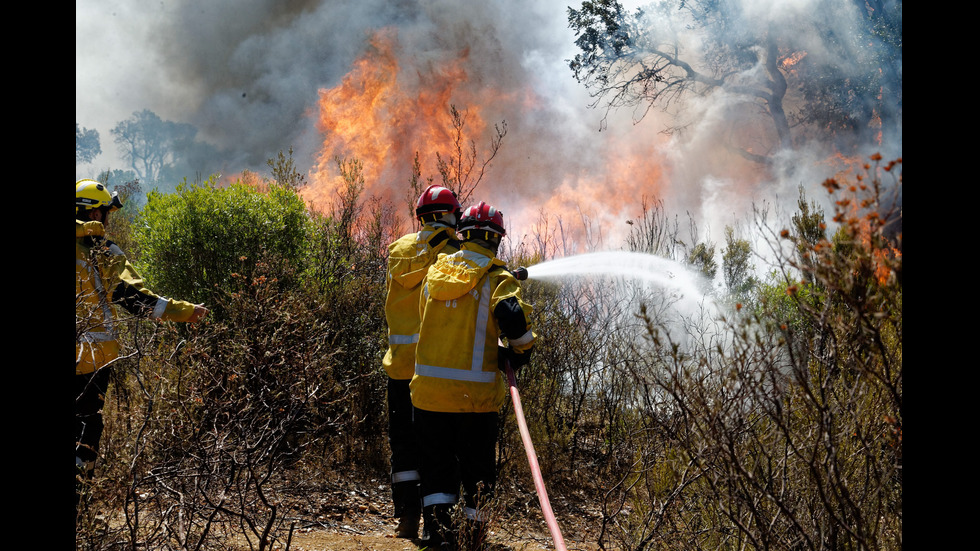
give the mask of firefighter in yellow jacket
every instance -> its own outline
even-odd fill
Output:
[[[419,490],[418,451],[412,425],[412,408],[409,390],[409,385],[415,369],[415,356],[419,322],[419,299],[422,282],[430,265],[434,262],[440,252],[455,252],[459,248],[454,229],[462,208],[454,193],[446,187],[431,185],[421,194],[416,204],[416,218],[422,226],[420,231],[403,236],[389,246],[386,300],[386,316],[389,334],[389,347],[382,363],[388,375],[387,388],[392,497],[395,517],[399,519],[395,536],[405,538],[415,538],[418,534],[421,505]]]
[[[142,279],[117,245],[105,238],[105,227],[110,213],[123,207],[117,195],[109,192],[104,184],[84,178],[76,182],[76,372],[75,376],[76,458],[76,510],[78,505],[80,484],[92,474],[103,429],[102,411],[112,363],[121,354],[116,329],[116,307],[120,306],[135,316],[159,320],[194,322],[201,320],[208,312],[203,306],[157,296],[143,285]]]
[[[530,322],[531,307],[522,300],[520,283],[495,256],[501,238],[505,236],[502,212],[482,202],[465,210],[456,229],[462,239],[459,252],[441,255],[428,271],[420,299],[421,322],[416,353],[415,373],[410,386],[421,455],[421,483],[426,542],[431,547],[454,546],[466,537],[470,548],[480,548],[486,533],[485,505],[493,495],[496,481],[495,449],[499,413],[506,396],[506,375],[499,370],[503,354],[515,370],[528,362],[535,339]],[[452,509],[458,501],[460,485],[463,491],[463,511],[467,520],[460,526],[452,526]]]

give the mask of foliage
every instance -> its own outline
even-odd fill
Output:
[[[260,264],[251,279],[236,274],[220,301],[225,318],[194,331],[179,351],[173,348],[178,341],[167,335],[135,335],[136,356],[117,375],[113,391],[116,397],[108,417],[120,425],[109,426],[108,450],[121,455],[118,462],[105,461],[121,475],[115,484],[124,513],[124,533],[112,535],[154,549],[214,549],[235,535],[246,538],[253,549],[269,549],[285,537],[282,493],[288,469],[296,465],[303,452],[340,423],[346,403],[346,389],[333,382],[337,359],[321,314],[324,306],[298,293],[285,294]],[[101,483],[113,488],[111,479]]]
[[[131,182],[139,182],[139,178],[137,177],[136,173],[130,170],[113,169],[101,172],[96,179],[109,185],[124,186]],[[127,201],[123,203],[128,209],[131,205],[133,200],[142,195],[142,186],[138,192],[128,196]]]
[[[698,226],[689,218],[688,235],[691,245],[680,237],[680,227],[677,219],[670,220],[660,199],[649,205],[647,199],[643,197],[641,215],[637,220],[628,220],[630,231],[626,238],[626,247],[629,251],[649,254],[680,261],[690,266],[703,277],[703,283],[710,285],[717,272],[717,262],[715,258],[715,245],[709,240],[700,240]]]
[[[338,233],[336,245],[345,249],[345,253],[350,254],[351,250],[355,243],[354,239],[356,230],[355,223],[362,213],[363,205],[360,199],[365,187],[365,181],[363,173],[363,163],[357,159],[342,159],[338,158],[336,162],[344,183],[338,191],[339,201],[333,213],[333,217]]]
[[[173,195],[151,192],[139,217],[135,232],[139,247],[138,267],[154,288],[168,295],[195,302],[213,303],[231,285],[236,274],[251,279],[256,262],[263,261],[283,271],[279,284],[286,287],[297,284],[297,276],[304,271],[309,233],[309,219],[304,202],[292,189],[270,184],[267,193],[240,183],[221,188],[211,179],[201,185],[181,184]],[[219,307],[215,315],[223,315]]]
[[[98,131],[94,129],[82,129],[76,122],[76,164],[92,162],[101,152],[101,148]]]
[[[362,162],[357,159],[336,158],[336,162],[343,182],[337,193],[336,201],[330,208],[329,214],[311,211],[312,237],[308,267],[309,285],[332,287],[366,274],[373,284],[378,280],[378,272],[382,281],[387,259],[387,245],[401,235],[401,227],[393,205],[375,196],[365,199],[363,195],[365,185]]]
[[[749,242],[736,236],[734,228],[729,226],[725,228],[726,246],[722,254],[722,263],[724,275],[724,280],[730,296],[737,302],[744,302],[757,284],[756,278],[753,274],[755,268],[751,263],[751,246]]]
[[[793,215],[791,219],[794,233],[797,242],[796,251],[800,265],[805,268],[802,272],[803,277],[812,281],[812,263],[811,252],[817,244],[826,240],[826,220],[823,210],[813,201],[807,202],[805,193],[801,186],[798,204],[798,212]]]
[[[714,278],[717,272],[717,263],[714,259],[715,249],[711,243],[707,242],[702,242],[695,244],[687,259],[688,264],[696,267],[701,274],[709,281]]]
[[[380,368],[384,342],[384,263],[370,242],[346,244],[342,251],[336,249],[338,231],[333,218],[307,212],[293,191],[271,184],[266,192],[241,184],[219,189],[211,183],[202,186],[182,186],[173,197],[154,193],[141,221],[149,221],[139,234],[141,249],[145,254],[164,231],[189,247],[212,239],[224,241],[263,238],[250,230],[257,223],[289,222],[266,230],[284,243],[293,235],[310,236],[292,249],[275,249],[270,240],[243,256],[212,258],[219,252],[212,248],[202,275],[217,278],[219,270],[231,271],[205,300],[215,315],[201,327],[176,327],[132,320],[121,326],[128,355],[116,364],[98,477],[76,532],[77,545],[91,549],[139,546],[148,549],[225,549],[232,538],[256,550],[280,546],[290,538],[286,501],[296,476],[316,487],[338,467],[348,476],[385,469],[384,373]],[[166,257],[174,263],[164,275],[186,273],[205,260],[196,255]],[[161,222],[176,219],[190,222],[183,235]],[[332,262],[322,273],[307,268],[324,257]],[[122,516],[108,524],[99,511],[119,511]],[[372,228],[377,223],[355,219],[351,226]]]
[[[549,404],[549,408],[535,408],[525,412],[531,425],[541,465],[556,485],[576,489],[590,487],[574,473],[588,472],[605,479],[614,476],[624,456],[618,453],[627,443],[617,435],[626,409],[622,394],[628,387],[616,371],[608,368],[628,359],[617,355],[623,348],[621,339],[631,316],[622,314],[628,311],[631,301],[618,297],[614,290],[593,284],[572,282],[559,286],[528,281],[525,299],[535,304],[535,333],[541,335],[541,342],[536,345],[531,365],[522,369],[520,380],[523,399],[528,404]],[[519,471],[523,474],[527,466],[522,460],[519,441],[512,444]],[[519,480],[530,481],[529,473],[520,475]]]
[[[678,245],[682,242],[678,239],[679,227],[677,219],[671,220],[665,210],[662,200],[654,201],[652,206],[644,196],[641,201],[641,216],[636,220],[628,220],[627,223],[631,226],[626,241],[626,248],[633,252],[641,252],[671,258],[676,257]]]
[[[539,336],[531,361],[517,376],[540,465],[560,518],[584,518],[591,529],[580,536],[604,549],[900,549],[902,545],[902,307],[901,206],[888,193],[901,187],[901,160],[885,163],[875,156],[856,180],[826,180],[833,210],[830,221],[803,193],[785,229],[759,228],[775,256],[768,276],[752,283],[749,240],[729,227],[721,257],[727,282],[744,293],[746,306],[715,318],[709,311],[685,313],[679,324],[675,298],[620,279],[524,282],[524,298],[534,305],[533,329]],[[125,356],[115,364],[96,483],[75,536],[79,548],[220,549],[234,539],[254,549],[285,548],[300,513],[288,508],[292,499],[313,499],[338,472],[348,479],[387,479],[385,376],[380,366],[386,343],[384,304],[386,246],[396,230],[393,207],[363,194],[359,162],[339,162],[347,187],[330,214],[308,212],[294,190],[278,185],[183,185],[172,197],[153,192],[133,231],[133,243],[152,288],[203,301],[220,314],[190,328],[128,319],[122,324]],[[533,488],[517,430],[505,410],[498,457],[501,481],[494,511],[507,521],[528,518]],[[678,238],[677,225],[657,202],[633,223],[632,247],[680,259],[713,259],[714,246],[693,232],[690,246]],[[544,248],[507,261],[530,266],[546,257]],[[177,291],[164,284],[197,283]]]
[[[305,180],[306,176],[297,170],[293,156],[293,151],[291,147],[286,156],[281,150],[274,159],[270,159],[266,162],[271,171],[271,175],[273,180],[280,185],[295,190],[297,190],[305,185]]]
[[[755,315],[762,319],[768,319],[772,325],[769,329],[776,330],[775,320],[779,321],[778,325],[786,325],[786,330],[806,334],[814,330],[811,317],[801,314],[800,304],[805,304],[808,309],[817,309],[821,307],[820,302],[826,295],[807,281],[788,281],[784,274],[774,270],[768,275],[767,279],[756,288],[755,296],[756,306]]]
[[[107,230],[111,235],[112,240],[124,251],[132,251],[136,246],[133,227],[139,212],[139,201],[143,196],[142,189],[138,180],[133,179],[116,184],[110,188],[117,193],[120,200],[125,207],[109,215]],[[99,176],[106,179],[100,180],[110,185],[107,181],[109,176],[106,172]],[[118,178],[115,182],[121,182]],[[120,175],[118,170],[116,176]]]
[[[856,16],[838,21],[842,26],[837,32],[843,35],[861,37],[863,42],[858,48],[832,35],[825,42],[832,56],[821,63],[805,59],[798,66],[798,80],[804,107],[795,117],[794,124],[827,129],[842,140],[845,136],[861,135],[863,131],[881,131],[887,136],[900,135],[902,115],[902,13],[900,0],[865,0],[852,3],[857,7]],[[854,71],[855,66],[864,70]]]

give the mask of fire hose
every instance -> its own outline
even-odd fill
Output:
[[[556,551],[566,551],[566,547],[558,524],[551,507],[550,503],[524,416],[515,376],[508,360],[506,364],[506,370],[511,396],[520,433],[529,463],[542,512],[555,545]]]

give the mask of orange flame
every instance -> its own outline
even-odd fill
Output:
[[[320,92],[317,126],[324,136],[324,143],[311,174],[311,185],[304,190],[305,197],[318,208],[329,208],[342,181],[336,170],[337,159],[358,159],[363,165],[366,196],[378,196],[399,206],[405,199],[403,191],[408,188],[416,152],[423,166],[423,175],[435,173],[434,152],[444,150],[451,139],[446,121],[449,103],[467,78],[465,66],[467,52],[461,52],[457,59],[445,65],[418,72],[418,83],[414,87],[399,82],[403,77],[396,54],[398,37],[393,29],[384,29],[372,35],[367,53],[360,58],[338,86]],[[467,133],[479,134],[486,128],[477,107],[468,108]]]
[[[516,122],[520,135],[510,134],[474,197],[503,209],[511,247],[536,238],[543,216],[552,230],[561,223],[560,240],[567,242],[551,250],[568,252],[569,242],[580,250],[593,245],[620,246],[628,227],[626,221],[641,215],[643,202],[663,197],[663,161],[657,154],[652,137],[638,139],[636,132],[617,138],[613,130],[591,138],[586,150],[560,153],[564,137],[556,129],[524,125],[543,104],[530,86],[502,89],[478,78],[467,47],[435,61],[418,62],[424,56],[406,57],[393,27],[374,32],[367,49],[337,86],[320,91],[315,121],[324,141],[302,193],[315,209],[329,212],[336,204],[344,182],[338,168],[338,160],[355,159],[362,163],[365,186],[361,199],[374,197],[390,202],[398,214],[406,216],[415,198],[407,196],[417,154],[423,179],[442,184],[436,165],[436,153],[447,159],[455,146],[449,106],[456,105],[465,113],[464,147],[473,141],[481,151],[493,132],[486,113],[503,113]]]
[[[786,56],[781,62],[783,69],[789,71],[795,71],[795,67],[802,59],[808,55],[808,52],[804,50],[800,50],[792,53]]]

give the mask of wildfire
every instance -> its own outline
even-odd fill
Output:
[[[799,50],[801,51],[796,51],[782,59],[781,64],[785,70],[794,70],[793,68],[805,57],[807,56],[807,52],[803,50]]]
[[[461,92],[461,85],[467,81],[466,63],[468,51],[460,51],[456,59],[444,64],[416,68],[415,81],[407,83],[397,56],[398,38],[393,28],[376,31],[370,40],[369,47],[338,86],[320,92],[317,124],[324,137],[323,146],[311,174],[311,185],[304,191],[306,198],[319,208],[330,208],[342,181],[336,167],[338,159],[357,159],[362,163],[365,182],[365,197],[376,196],[390,201],[399,208],[404,203],[415,157],[418,152],[424,176],[436,174],[434,152],[446,151],[452,142],[446,122],[448,106]],[[466,133],[479,136],[486,128],[478,104],[467,104]]]
[[[364,52],[337,86],[320,91],[315,116],[323,142],[302,193],[314,208],[329,212],[336,207],[344,182],[339,166],[342,160],[358,160],[364,181],[361,200],[388,200],[403,223],[408,220],[413,166],[418,159],[422,179],[442,183],[437,167],[437,154],[445,160],[474,143],[481,158],[498,121],[506,119],[509,132],[497,157],[471,200],[485,200],[504,211],[511,246],[529,243],[531,248],[551,257],[596,247],[620,247],[631,227],[626,222],[641,216],[643,207],[674,193],[686,201],[698,201],[697,193],[707,193],[730,208],[751,195],[737,186],[755,179],[726,164],[727,188],[701,192],[690,186],[670,190],[660,146],[669,140],[655,125],[612,128],[584,136],[563,132],[582,125],[570,125],[535,92],[534,74],[515,73],[518,78],[500,78],[501,73],[483,72],[488,60],[473,54],[467,45],[441,52],[414,52],[400,43],[397,31],[390,27],[373,33]],[[457,141],[449,112],[452,105],[466,114],[462,139]],[[705,154],[700,161],[712,165],[725,162],[726,156]]]

